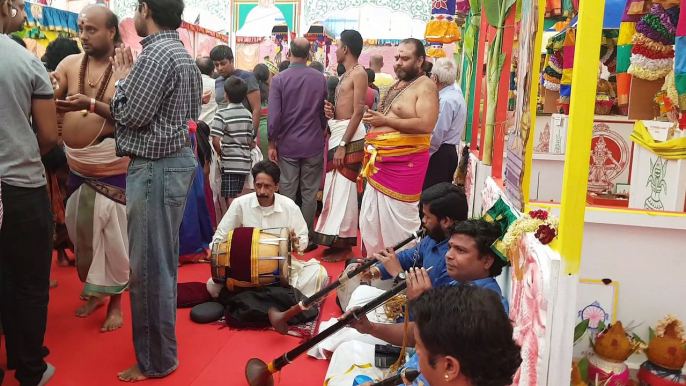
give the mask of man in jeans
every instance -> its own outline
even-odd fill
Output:
[[[281,171],[280,193],[294,201],[299,187],[302,200],[301,210],[309,231],[309,239],[313,241],[314,224],[316,209],[316,196],[321,184],[323,175],[325,142],[323,130],[327,127],[327,119],[324,112],[324,102],[327,97],[326,80],[318,70],[306,66],[311,44],[304,38],[296,38],[290,43],[290,67],[272,78],[268,104],[269,108],[268,121],[269,159],[278,164]],[[316,245],[311,241],[306,252],[316,249]]]
[[[117,155],[131,158],[126,180],[129,250],[131,271],[130,284],[133,336],[137,364],[118,374],[119,380],[131,382],[153,377],[166,377],[178,367],[177,346],[175,332],[176,310],[177,272],[179,252],[179,231],[189,190],[197,167],[193,152],[190,147],[188,122],[197,120],[201,111],[202,89],[201,75],[193,59],[185,49],[176,30],[181,24],[184,5],[182,0],[147,0],[139,3],[134,16],[134,23],[139,36],[144,37],[141,43],[143,50],[134,65],[130,48],[117,48],[113,66],[116,91],[111,104],[112,115],[116,123]]]
[[[44,360],[45,352],[43,346],[47,321],[53,236],[52,214],[41,157],[57,145],[57,124],[53,90],[48,74],[41,62],[27,50],[12,40],[7,34],[22,30],[26,17],[24,0],[0,0],[0,91],[0,178],[2,182],[3,225],[0,231],[0,315],[6,341],[8,369],[16,369],[15,377],[22,386],[46,385],[56,370]],[[37,135],[32,128],[32,121],[37,130]]]

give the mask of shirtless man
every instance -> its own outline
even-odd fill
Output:
[[[388,91],[376,111],[366,111],[362,121],[371,128],[366,136],[365,159],[362,176],[367,178],[367,185],[363,196],[360,223],[364,255],[369,256],[382,251],[386,246],[395,244],[418,229],[421,225],[418,209],[418,202],[429,159],[430,138],[438,117],[439,103],[437,87],[422,71],[426,58],[424,46],[419,40],[411,38],[403,41],[397,48],[394,67],[398,80]],[[406,149],[400,153],[396,152],[398,148]]]
[[[358,31],[346,30],[341,33],[340,43],[336,52],[338,63],[345,65],[346,71],[341,77],[336,90],[334,100],[336,106],[325,100],[325,110],[327,114],[329,128],[331,133],[328,144],[326,177],[323,194],[323,208],[315,229],[314,242],[320,245],[325,245],[331,247],[324,251],[322,257],[324,261],[332,262],[341,261],[352,257],[352,246],[357,245],[357,225],[358,221],[357,180],[364,155],[364,143],[365,129],[362,122],[365,106],[365,99],[367,88],[367,75],[364,68],[357,62],[362,50],[363,40]]]
[[[116,330],[123,325],[123,315],[121,305],[121,294],[128,287],[129,271],[127,225],[125,199],[125,177],[129,161],[126,157],[120,158],[115,155],[114,123],[110,114],[110,101],[114,94],[115,84],[111,81],[112,71],[110,59],[114,54],[116,45],[121,43],[117,16],[104,6],[94,5],[85,7],[79,14],[78,25],[84,53],[69,56],[61,62],[52,77],[60,85],[55,92],[57,111],[64,114],[63,135],[67,158],[71,171],[68,189],[71,194],[67,203],[66,214],[66,223],[69,235],[75,246],[76,265],[80,279],[85,283],[81,298],[88,298],[87,303],[76,310],[77,317],[87,317],[106,302],[106,297],[110,297],[106,319],[100,331],[104,332]]]

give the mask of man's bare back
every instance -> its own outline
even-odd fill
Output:
[[[392,132],[401,132],[407,134],[430,134],[433,130],[437,120],[439,107],[438,92],[434,83],[427,76],[420,76],[413,82],[401,82],[389,88],[386,98],[380,103],[378,112],[368,111],[364,119],[365,124],[372,126],[369,133]],[[412,120],[412,122],[402,123],[398,120]]]
[[[90,144],[100,143],[99,138],[110,135],[114,132],[114,123],[94,113],[84,115],[81,111],[65,112],[62,129],[62,135],[65,143],[68,147],[78,149],[86,147]],[[60,78],[60,87],[56,95],[59,100],[79,93],[80,71],[84,53],[68,56],[61,62],[56,71]],[[93,58],[89,58],[88,64],[89,70],[84,70],[83,93],[87,98],[96,98],[102,84],[109,80],[105,78],[109,64],[98,63]],[[109,81],[103,97],[100,101],[109,105],[115,91],[114,82]],[[95,87],[90,86],[89,82],[95,85]]]

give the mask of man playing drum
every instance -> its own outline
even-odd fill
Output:
[[[236,198],[219,224],[212,240],[212,245],[224,242],[230,232],[239,227],[249,227],[262,229],[283,228],[289,228],[298,240],[298,252],[302,253],[308,244],[308,229],[299,207],[289,198],[275,192],[279,189],[280,169],[276,164],[268,160],[264,160],[254,165],[252,169],[252,173],[254,180],[255,192]],[[211,254],[208,250],[208,260]]]

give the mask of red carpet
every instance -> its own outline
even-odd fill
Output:
[[[49,386],[104,386],[125,384],[117,380],[117,373],[135,364],[130,321],[130,305],[127,291],[124,296],[125,323],[123,329],[101,334],[99,330],[107,311],[103,307],[86,319],[77,318],[73,312],[83,303],[79,298],[82,287],[74,267],[63,268],[53,265],[51,279],[58,280],[59,286],[51,290],[47,331],[45,341],[52,354],[45,359],[56,367],[56,372]],[[144,385],[204,386],[215,385],[245,386],[244,368],[249,358],[256,357],[268,362],[297,346],[300,338],[280,335],[272,331],[235,331],[213,325],[199,325],[189,320],[190,309],[178,309],[177,328],[179,367],[173,374],[163,379],[144,381]],[[314,360],[304,354],[275,377],[275,385],[288,386],[299,386],[322,385],[329,361]],[[210,275],[209,264],[192,264],[179,267],[179,282],[199,281],[206,282]],[[335,302],[335,296],[330,296],[323,305],[323,321],[341,314]],[[337,277],[343,269],[343,263],[323,263],[330,276]],[[17,386],[13,372],[7,372],[3,385]],[[0,367],[6,368],[6,356],[3,344],[0,354]],[[305,260],[321,256],[322,247],[307,255]],[[359,248],[355,249],[356,256],[360,256]]]

